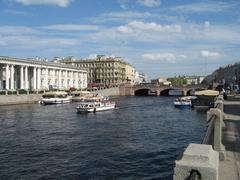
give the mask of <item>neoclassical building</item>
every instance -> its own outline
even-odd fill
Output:
[[[95,59],[77,60],[74,59],[70,57],[71,58],[61,59],[55,62],[72,65],[80,68],[84,68],[88,69],[88,83],[98,83],[108,85],[120,84],[122,83],[129,82],[134,83],[135,79],[135,68],[129,64],[125,62],[124,61],[121,57],[109,57],[102,55],[98,55]]]
[[[52,87],[59,89],[68,89],[73,87],[78,89],[82,89],[87,88],[87,70],[67,65],[65,65],[32,59],[24,59],[0,56],[0,90],[15,90],[19,89],[32,90],[46,90]]]

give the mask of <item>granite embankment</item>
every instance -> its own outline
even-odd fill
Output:
[[[40,94],[24,94],[4,95],[0,95],[0,105],[8,105],[21,104],[36,103],[40,101],[42,96],[42,94],[38,93]],[[111,96],[117,96],[121,93],[119,93],[119,88],[117,87],[113,88],[98,90],[91,92],[94,94],[104,95]]]

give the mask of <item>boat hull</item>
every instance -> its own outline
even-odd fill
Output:
[[[55,104],[59,104],[70,103],[71,101],[71,99],[69,98],[58,98],[56,99],[43,99],[41,100],[41,104],[48,105]]]
[[[111,104],[111,105],[104,106],[102,107],[88,108],[84,108],[78,107],[76,108],[78,113],[86,113],[97,112],[110,110],[115,109],[115,104]]]
[[[192,108],[192,106],[191,102],[174,102],[174,106],[177,108]]]

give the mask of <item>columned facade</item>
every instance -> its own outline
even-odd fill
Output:
[[[17,90],[21,89],[30,90],[47,90],[52,88],[59,89],[68,89],[72,87],[79,89],[83,89],[87,88],[87,84],[82,83],[87,81],[87,77],[83,75],[88,73],[86,70],[81,69],[71,66],[52,63],[45,62],[41,61],[21,59],[8,57],[0,57],[0,90]]]

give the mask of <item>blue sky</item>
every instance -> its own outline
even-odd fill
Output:
[[[202,0],[84,0],[0,0],[0,55],[5,56],[21,57],[25,58],[38,56],[51,59],[56,56],[62,57],[71,56],[78,58],[84,58],[93,57],[97,54],[104,54],[110,56],[120,56],[135,67],[137,71],[144,72],[152,78],[160,76],[189,75],[204,75],[210,73],[218,67],[239,61],[240,53],[240,2],[236,0],[216,1]]]

